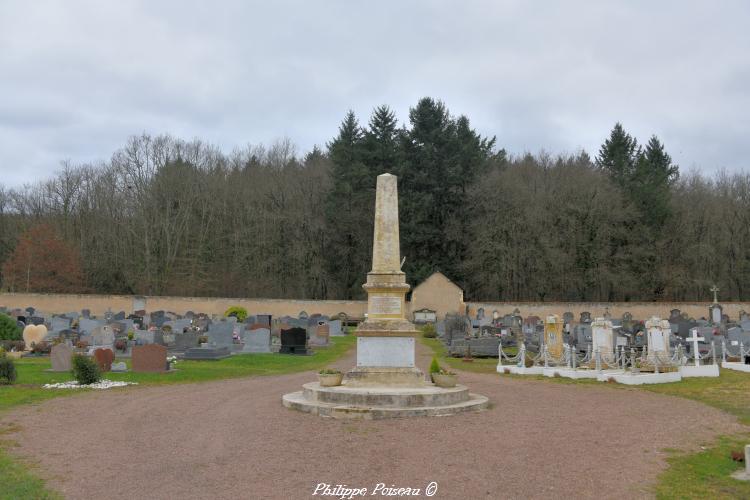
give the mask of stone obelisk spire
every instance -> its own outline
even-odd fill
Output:
[[[400,274],[400,255],[399,232],[398,207],[397,177],[386,173],[377,177],[373,247],[372,274]]]
[[[418,333],[414,326],[406,317],[405,296],[410,287],[406,282],[405,275],[400,268],[400,257],[397,177],[386,173],[377,177],[375,220],[374,225],[372,270],[367,276],[367,282],[363,286],[368,294],[368,318],[357,328],[357,367],[348,374],[349,383],[380,383],[417,385],[423,383],[422,374],[415,367],[415,337]]]

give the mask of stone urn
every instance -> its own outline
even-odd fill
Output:
[[[319,380],[320,386],[325,387],[332,387],[341,385],[343,378],[343,373],[319,373]]]
[[[457,375],[453,374],[448,374],[432,373],[432,379],[435,385],[442,388],[451,388],[456,386],[457,382]]]

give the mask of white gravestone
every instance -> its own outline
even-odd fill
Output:
[[[593,352],[599,351],[600,353],[609,355],[614,352],[614,332],[612,322],[604,318],[597,318],[591,323],[592,335],[592,348]]]

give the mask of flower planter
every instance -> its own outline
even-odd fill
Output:
[[[320,386],[325,387],[332,387],[341,385],[343,377],[343,373],[338,373],[336,374],[319,374],[319,380]]]
[[[435,385],[439,387],[446,388],[451,388],[456,386],[457,382],[457,376],[453,375],[433,373],[432,375],[432,379]]]

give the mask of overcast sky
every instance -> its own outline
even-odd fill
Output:
[[[682,169],[750,171],[750,1],[605,2],[353,1],[90,1],[0,0],[0,184],[13,187],[50,176],[66,158],[75,163],[106,159],[133,134],[145,132],[206,139],[225,149],[290,137],[302,153],[331,139],[348,108],[365,123],[373,107],[388,103],[402,120],[421,96],[443,99],[453,114],[465,114],[482,134],[497,136],[499,146],[513,153],[547,151],[553,153],[575,152],[582,148],[594,154],[617,120],[642,142],[657,133]]]

